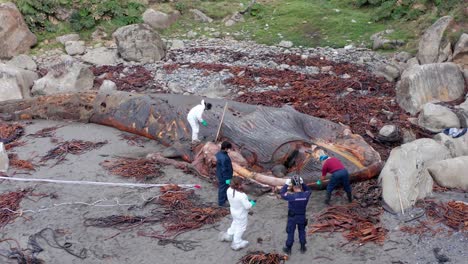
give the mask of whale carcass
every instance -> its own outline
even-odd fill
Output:
[[[252,105],[219,99],[205,99],[214,105],[211,111],[205,111],[204,118],[210,126],[201,128],[200,137],[206,141],[215,141],[224,107],[227,105],[219,138],[231,141],[245,160],[242,164],[234,164],[238,175],[251,178],[266,185],[278,185],[284,183],[284,179],[274,179],[269,172],[275,165],[282,164],[291,172],[299,174],[312,186],[319,177],[321,166],[316,157],[322,153],[338,157],[350,171],[353,181],[370,178],[378,174],[382,166],[380,155],[365,142],[361,136],[351,133],[348,127],[322,119],[300,113],[287,106],[279,108]],[[71,120],[101,124],[154,139],[167,146],[187,145],[191,138],[191,132],[186,116],[190,108],[201,102],[201,97],[169,94],[146,95],[116,91],[107,93],[90,92],[49,95],[29,99],[0,102],[0,117],[5,120],[38,119]],[[203,164],[196,157],[206,158],[207,149],[198,147],[198,153],[181,155],[181,159],[194,164]],[[211,172],[197,166],[199,172],[206,174]]]

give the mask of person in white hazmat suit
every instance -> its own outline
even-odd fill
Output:
[[[192,131],[192,142],[194,143],[199,141],[198,137],[199,129],[199,123],[200,123],[204,126],[208,125],[206,121],[203,118],[203,113],[205,109],[210,110],[212,106],[210,103],[205,103],[202,99],[201,103],[192,108],[189,112],[187,116],[187,119],[191,127]]]
[[[256,200],[249,200],[247,195],[242,192],[241,180],[236,177],[231,180],[227,180],[227,182],[230,186],[227,191],[227,195],[230,206],[230,212],[233,220],[231,225],[227,232],[221,232],[219,238],[220,241],[224,241],[231,242],[232,240],[231,247],[232,249],[237,251],[248,246],[249,242],[241,238],[246,229],[248,221],[248,210],[256,205]]]

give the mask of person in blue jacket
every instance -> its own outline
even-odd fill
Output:
[[[221,149],[216,155],[216,174],[218,181],[218,206],[224,206],[227,200],[227,193],[226,193],[233,175],[233,169],[231,160],[228,154],[228,150],[232,149],[232,145],[229,141],[224,141],[221,145]]]
[[[311,194],[311,190],[303,181],[299,176],[295,175],[290,179],[288,179],[286,183],[280,191],[280,194],[283,199],[288,201],[288,218],[286,230],[287,236],[286,244],[283,250],[286,254],[290,255],[292,246],[294,242],[294,237],[296,226],[297,226],[299,235],[300,245],[301,243],[300,252],[305,253],[307,249],[305,245],[306,245],[306,237],[305,228],[307,224],[306,213],[306,208]],[[292,192],[287,191],[292,187]]]

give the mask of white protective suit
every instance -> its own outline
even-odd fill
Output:
[[[242,236],[246,229],[248,221],[248,212],[252,205],[248,199],[248,196],[244,193],[235,190],[229,187],[227,191],[227,195],[230,206],[230,212],[233,219],[232,223],[230,227],[227,231],[228,240],[232,237],[232,241],[231,248],[234,250],[238,250],[245,247],[250,243],[247,241],[242,239]]]
[[[191,127],[192,131],[192,141],[198,141],[199,125],[199,123],[203,121],[203,120],[202,116],[205,109],[205,105],[204,100],[203,101],[202,99],[201,104],[197,105],[190,110],[187,116],[187,119]]]

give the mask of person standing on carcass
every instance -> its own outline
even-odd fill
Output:
[[[199,142],[198,136],[199,130],[199,123],[206,127],[208,125],[206,121],[203,118],[203,113],[205,109],[210,110],[212,106],[210,103],[206,103],[203,99],[201,103],[192,108],[189,112],[187,116],[187,119],[191,127],[192,131],[192,143],[196,143]]]
[[[227,190],[227,197],[229,201],[230,205],[230,212],[233,220],[231,225],[227,232],[221,232],[219,237],[221,241],[232,241],[231,246],[232,250],[239,250],[248,246],[249,242],[241,238],[246,229],[248,222],[248,210],[256,205],[256,200],[249,200],[247,195],[242,191],[242,187],[240,178],[235,177],[230,182],[230,186]]]
[[[296,226],[297,226],[299,235],[300,245],[301,243],[300,252],[305,253],[307,249],[305,245],[306,245],[306,237],[305,228],[307,225],[306,213],[306,209],[311,193],[311,189],[302,181],[304,180],[295,174],[291,179],[288,179],[286,183],[280,191],[280,194],[283,199],[288,201],[288,218],[286,230],[287,234],[287,239],[286,244],[283,250],[286,254],[290,255],[292,246],[294,242],[294,237]],[[287,191],[292,187],[292,193]]]
[[[332,175],[329,182],[327,186],[327,192],[326,197],[325,204],[329,205],[331,197],[332,192],[337,186],[342,185],[347,195],[348,200],[351,204],[352,200],[352,192],[349,179],[349,174],[339,159],[334,157],[329,157],[326,155],[321,155],[319,159],[322,163],[322,181],[325,180],[326,173],[331,173]]]
[[[232,149],[232,145],[229,141],[224,141],[221,145],[221,150],[215,155],[216,159],[216,174],[218,181],[218,205],[223,207],[227,199],[226,192],[229,186],[231,180],[233,176],[233,169],[231,160],[228,154],[228,150]]]

